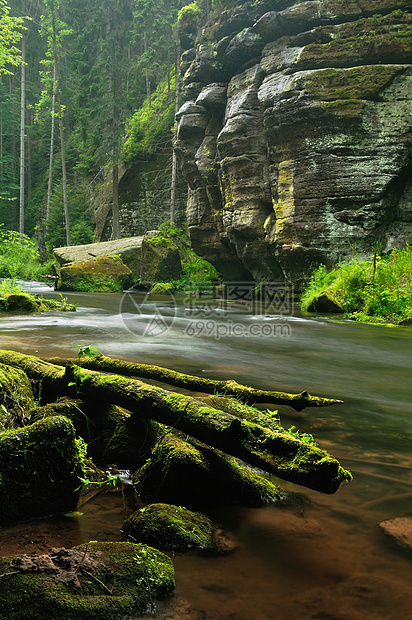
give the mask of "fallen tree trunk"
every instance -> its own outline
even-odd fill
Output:
[[[136,415],[147,417],[177,429],[250,464],[272,473],[285,480],[325,493],[333,493],[343,484],[351,480],[351,474],[340,466],[339,462],[324,450],[300,440],[288,433],[279,425],[278,432],[209,406],[193,397],[175,393],[132,379],[113,374],[109,375],[71,365],[64,368],[45,362],[38,358],[8,351],[0,351],[0,362],[24,369],[29,377],[43,381],[44,388],[49,386],[63,394],[73,396],[75,392],[82,397],[102,400],[124,407]]]
[[[261,390],[240,384],[233,380],[223,381],[193,376],[157,366],[114,359],[101,355],[87,356],[79,359],[48,358],[44,361],[59,365],[75,364],[87,369],[114,373],[126,376],[138,377],[160,381],[174,386],[188,389],[192,391],[200,391],[205,393],[232,396],[248,403],[269,403],[289,406],[298,411],[303,410],[306,406],[319,407],[342,403],[340,400],[312,396],[305,391],[299,394],[291,394],[283,392]]]

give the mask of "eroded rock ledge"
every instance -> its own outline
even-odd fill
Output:
[[[412,125],[412,24],[411,3],[406,0],[316,0],[294,3],[287,0],[261,0],[225,10],[216,25],[214,17],[196,42],[186,31],[181,38],[185,46],[181,66],[187,101],[179,111],[175,148],[189,185],[188,220],[193,250],[214,264],[227,279],[289,279],[298,284],[321,262],[331,266],[350,254],[370,255],[378,241],[383,251],[412,241],[411,129]]]

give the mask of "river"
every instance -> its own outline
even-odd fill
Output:
[[[311,502],[302,506],[253,508],[234,507],[209,510],[209,514],[226,528],[236,548],[234,553],[217,558],[175,554],[176,594],[157,608],[157,617],[163,620],[289,620],[294,619],[351,620],[412,620],[412,559],[397,550],[376,526],[383,520],[412,515],[411,441],[412,435],[412,328],[373,326],[303,314],[296,307],[282,315],[245,312],[243,307],[218,308],[206,304],[202,310],[190,308],[190,300],[167,297],[148,298],[141,294],[70,294],[64,295],[79,307],[75,313],[50,312],[42,315],[0,316],[0,347],[42,356],[77,355],[76,346],[94,345],[103,354],[155,364],[216,379],[233,379],[259,388],[299,392],[307,389],[311,394],[340,399],[345,403],[322,409],[309,408],[299,413],[285,407],[279,408],[282,424],[310,433],[353,474],[354,480],[331,497],[282,482],[283,487],[304,493]],[[117,494],[99,495],[81,507],[82,515],[47,520],[0,529],[0,554],[36,552],[49,546],[78,544],[91,540],[121,540],[119,529],[129,512]],[[44,292],[47,287],[31,284],[31,290]]]

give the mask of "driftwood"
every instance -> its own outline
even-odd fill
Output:
[[[289,406],[298,411],[302,410],[306,407],[321,407],[341,403],[341,400],[331,399],[313,396],[304,391],[299,394],[293,394],[277,391],[269,391],[257,389],[240,384],[233,380],[226,381],[209,379],[190,375],[174,371],[170,369],[146,364],[130,362],[100,355],[86,356],[80,359],[48,358],[44,360],[57,365],[66,365],[73,363],[87,369],[114,373],[125,376],[131,376],[160,381],[170,385],[211,394],[217,394],[227,396],[232,396],[248,403],[267,403]]]
[[[32,356],[0,350],[0,362],[21,368],[33,379],[42,380],[44,389],[50,388],[62,395],[79,396],[112,403],[125,408],[135,415],[147,417],[177,429],[250,464],[272,473],[285,480],[325,493],[333,493],[343,484],[351,481],[351,474],[342,468],[337,460],[321,449],[305,442],[285,431],[280,425],[276,431],[207,405],[199,399],[169,391],[134,379],[112,374],[106,374],[82,368],[74,364],[63,368]]]

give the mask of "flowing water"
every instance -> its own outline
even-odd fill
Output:
[[[236,549],[232,554],[217,558],[175,554],[173,558],[176,574],[176,594],[156,608],[159,619],[220,620],[282,620],[314,618],[336,620],[412,620],[412,557],[398,551],[376,526],[381,521],[412,514],[411,442],[412,434],[412,328],[393,328],[334,321],[294,312],[285,316],[249,314],[234,306],[231,310],[208,307],[201,313],[189,309],[185,298],[175,302],[170,297],[146,298],[142,295],[67,294],[68,301],[80,304],[76,313],[51,312],[43,315],[0,316],[0,347],[43,356],[76,355],[76,345],[96,347],[101,353],[126,359],[147,362],[215,379],[231,379],[260,388],[299,392],[306,390],[313,394],[342,399],[344,404],[322,409],[309,408],[299,413],[285,407],[279,408],[282,423],[309,433],[353,473],[354,480],[331,497],[283,483],[283,487],[303,492],[312,502],[308,505],[279,508],[275,505],[257,509],[234,507],[209,510],[209,514],[226,528]],[[121,540],[120,528],[130,509],[119,494],[99,494],[80,507],[81,515],[47,520],[0,529],[0,554],[34,552],[56,545],[70,546],[91,540]]]

